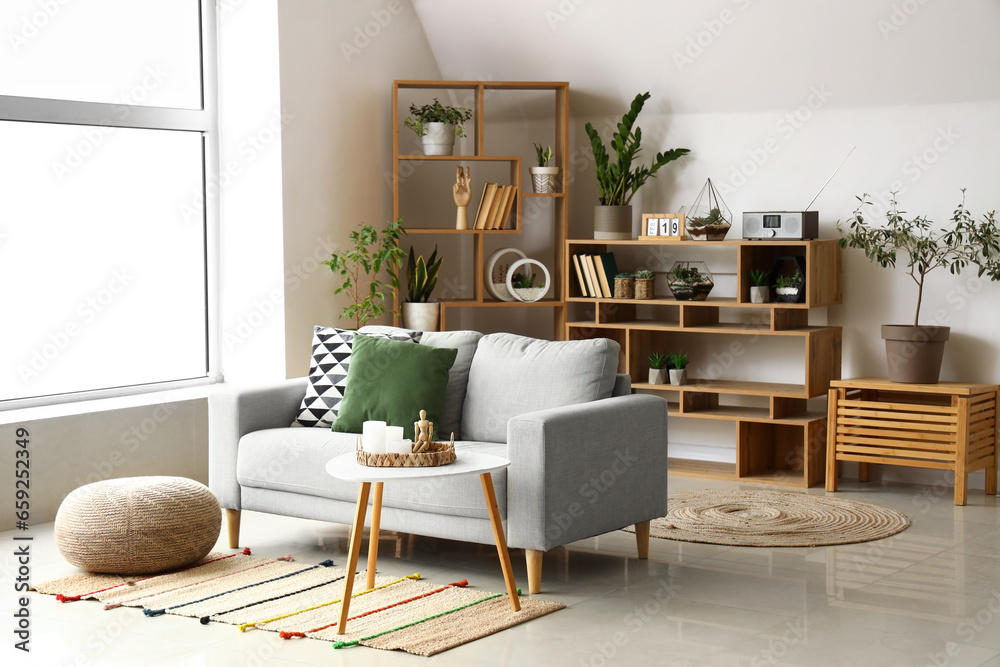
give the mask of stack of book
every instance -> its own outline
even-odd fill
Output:
[[[614,278],[618,273],[616,261],[612,252],[602,253],[584,253],[572,255],[572,262],[577,278],[582,296],[597,298],[612,298],[614,293]]]
[[[495,183],[486,183],[483,192],[474,224],[474,229],[483,230],[494,230],[512,228],[508,223],[516,202],[517,192],[517,187],[512,185],[499,185]]]

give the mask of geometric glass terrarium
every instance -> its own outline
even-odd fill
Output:
[[[724,239],[732,223],[732,214],[709,178],[686,216],[685,224],[686,230],[693,240],[720,241]]]
[[[681,301],[705,301],[714,286],[713,278],[704,261],[678,261],[673,264],[667,277],[668,285],[676,300]]]

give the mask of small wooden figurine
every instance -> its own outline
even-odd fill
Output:
[[[453,187],[453,194],[455,203],[457,207],[456,229],[461,230],[465,230],[469,229],[468,216],[468,205],[471,199],[471,180],[469,176],[469,168],[465,167],[463,172],[463,167],[458,166],[457,168],[457,178],[456,183]]]

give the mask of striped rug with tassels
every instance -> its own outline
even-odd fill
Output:
[[[169,614],[198,618],[203,625],[213,621],[234,625],[241,631],[277,631],[282,639],[309,638],[333,642],[334,649],[360,645],[429,656],[563,608],[563,604],[521,597],[521,612],[512,612],[506,593],[491,593],[472,589],[465,580],[444,585],[421,581],[419,573],[400,578],[377,576],[374,588],[367,591],[363,572],[355,579],[346,634],[337,634],[345,572],[328,560],[312,565],[293,562],[293,558],[254,558],[247,549],[238,554],[212,553],[196,565],[162,574],[134,577],[83,573],[33,586],[35,591],[56,596],[60,603],[97,599],[105,608],[138,607],[153,623],[158,615]]]

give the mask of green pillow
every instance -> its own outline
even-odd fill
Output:
[[[420,417],[420,410],[426,410],[427,419],[437,424],[442,412],[449,371],[455,361],[458,349],[439,348],[357,334],[354,339],[345,392],[338,415],[331,428],[335,432],[361,433],[363,421],[383,419],[388,425],[404,427],[404,438],[414,439],[414,424]],[[435,434],[439,438],[448,438],[451,434]]]

